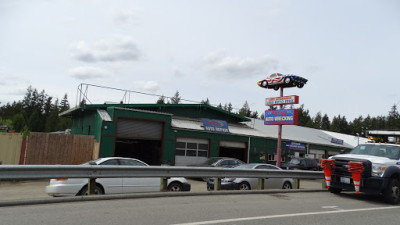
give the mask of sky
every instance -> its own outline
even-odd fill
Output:
[[[88,97],[89,103],[100,104],[107,102],[144,103],[155,103],[161,94],[170,98],[178,91],[184,103],[193,103],[208,99],[214,105],[231,103],[237,111],[247,101],[250,109],[260,114],[268,108],[264,99],[279,96],[279,91],[257,87],[257,82],[273,73],[292,74],[309,79],[303,88],[284,88],[284,95],[299,95],[300,103],[314,116],[319,112],[332,118],[339,115],[351,120],[360,116],[386,116],[393,105],[400,104],[400,77],[398,72],[400,61],[400,0],[340,0],[334,1],[312,0],[115,0],[0,0],[0,105],[22,100],[29,86],[61,100],[66,93],[72,108],[82,97],[82,93]],[[115,88],[106,89],[97,86]]]

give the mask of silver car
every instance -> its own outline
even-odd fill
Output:
[[[117,194],[122,193],[145,192],[153,192],[160,191],[160,178],[100,178],[96,179],[95,194]],[[63,178],[61,179],[51,179],[49,184],[46,188],[46,193],[51,196],[78,195],[87,195],[88,191],[88,179],[84,178],[77,178],[69,179]],[[137,159],[117,157],[110,157],[106,158],[101,158],[87,162],[81,165],[100,165],[130,166],[149,166],[149,165]],[[185,178],[177,178],[173,177],[173,178],[168,179],[168,191],[190,191],[190,185]]]
[[[246,190],[257,189],[258,183],[258,178],[225,178],[221,180],[221,189],[226,190]],[[264,187],[267,189],[292,189],[294,181],[290,178],[269,178],[264,180]],[[281,170],[280,168],[273,165],[267,164],[262,164],[253,163],[249,164],[243,164],[234,168],[237,169],[264,169]],[[210,178],[207,182],[207,190],[214,190],[214,180]]]

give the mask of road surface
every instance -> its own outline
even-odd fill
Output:
[[[172,224],[177,225],[226,224],[244,225],[259,224],[278,224],[282,225],[291,224],[311,225],[322,224],[332,225],[345,224],[359,225],[372,224],[398,225],[399,219],[400,206],[386,205],[381,198],[361,194],[347,193],[336,195],[327,192],[299,193],[278,193],[272,194],[196,196],[170,197],[139,199],[107,200],[100,201],[78,202],[21,206],[2,207],[0,211],[1,224],[35,225],[52,224],[62,225],[79,224],[89,225],[94,224],[122,224],[159,225]]]

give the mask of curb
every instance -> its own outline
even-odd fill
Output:
[[[280,190],[263,190],[241,191],[218,191],[196,192],[166,192],[146,193],[124,194],[101,195],[85,196],[63,197],[57,197],[49,199],[40,199],[20,200],[4,201],[0,201],[0,207],[19,206],[62,203],[94,201],[109,200],[133,199],[150,198],[173,197],[198,196],[204,196],[227,195],[232,195],[265,194],[290,193],[295,193],[322,192],[326,192],[326,189],[300,189]]]

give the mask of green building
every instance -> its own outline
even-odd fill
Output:
[[[202,162],[211,157],[231,157],[240,159],[246,162],[265,162],[273,164],[277,146],[277,140],[274,133],[255,128],[255,123],[262,123],[262,120],[254,120],[205,104],[83,104],[60,114],[60,116],[70,117],[72,121],[71,134],[93,135],[100,145],[99,150],[99,157],[119,156],[137,158],[151,165],[167,164],[172,165],[188,165]],[[307,136],[300,140],[295,138],[288,139],[284,136],[282,141],[283,159],[294,156],[311,156],[320,158],[337,153],[342,149],[349,149],[354,147],[346,143],[339,144],[326,141],[330,135],[326,135],[320,140],[307,141]],[[320,154],[309,154],[311,149]],[[294,126],[301,129],[311,129]],[[293,143],[298,147],[292,148]],[[312,132],[318,131],[313,128]],[[305,133],[302,130],[297,132]]]

